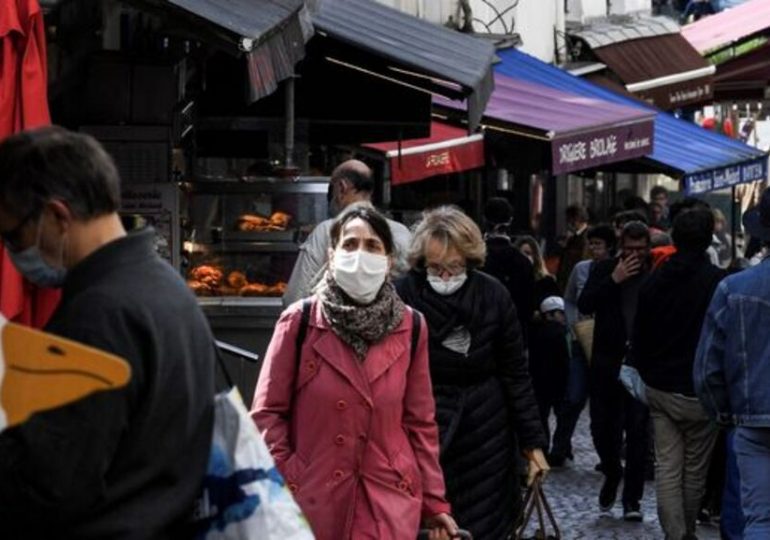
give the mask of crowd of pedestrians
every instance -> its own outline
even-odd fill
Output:
[[[277,324],[263,363],[250,414],[317,539],[337,540],[350,538],[411,539],[424,527],[432,540],[450,539],[462,526],[480,540],[509,538],[522,515],[522,490],[574,459],[571,439],[588,402],[591,434],[604,482],[594,497],[597,514],[611,515],[621,487],[622,520],[641,521],[645,480],[654,475],[662,537],[673,540],[695,539],[697,520],[720,512],[724,538],[770,539],[770,395],[770,344],[763,330],[770,321],[770,272],[763,256],[770,244],[770,190],[743,220],[760,256],[737,265],[722,214],[689,197],[671,204],[663,188],[652,190],[649,203],[632,198],[607,224],[592,223],[585,207],[566,208],[567,227],[557,271],[549,272],[539,240],[512,232],[513,211],[506,199],[487,200],[482,228],[458,208],[443,206],[427,210],[411,230],[384,217],[371,203],[372,174],[362,162],[348,161],[333,171],[330,190],[340,214],[319,226],[304,246],[292,279],[292,300]],[[189,510],[203,475],[212,426],[214,342],[203,315],[181,279],[152,252],[149,231],[126,234],[116,213],[119,180],[111,159],[91,137],[53,128],[9,138],[0,147],[0,234],[18,269],[31,279],[64,279],[64,296],[48,330],[117,353],[130,363],[134,375],[127,391],[104,393],[39,417],[0,435],[0,524],[18,537],[181,538],[188,532]]]

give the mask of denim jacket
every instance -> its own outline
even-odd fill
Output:
[[[695,389],[704,407],[718,422],[753,427],[770,427],[770,339],[767,334],[770,327],[770,258],[759,265],[724,279],[719,285],[713,297],[704,322],[694,364],[694,377]]]

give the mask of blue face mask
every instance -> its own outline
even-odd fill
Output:
[[[21,274],[29,281],[41,287],[58,288],[62,286],[66,278],[66,269],[62,268],[55,268],[48,264],[43,258],[36,244],[20,252],[7,251],[14,265]]]

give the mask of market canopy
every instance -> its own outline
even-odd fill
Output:
[[[706,130],[692,123],[680,120],[665,112],[658,112],[655,116],[654,151],[641,159],[613,165],[613,169],[639,173],[646,169],[681,178],[686,192],[695,194],[723,188],[742,183],[766,179],[768,172],[768,157],[766,153],[733,139]],[[648,112],[656,112],[652,107],[585,81],[517,50],[512,49],[498,53],[502,61],[495,67],[496,72],[559,90],[634,108]]]
[[[484,138],[482,133],[468,135],[466,130],[443,123],[434,121],[431,125],[431,135],[427,138],[364,145],[364,147],[378,152],[387,158],[390,169],[391,185],[399,185],[417,181],[438,175],[456,173],[479,168],[484,166]]]
[[[653,113],[546,87],[495,73],[495,89],[488,104],[483,120],[484,127],[514,135],[543,141],[550,146],[549,168],[553,174],[563,174],[642,156],[653,151]],[[455,109],[461,106],[444,99],[436,98],[434,104]]]
[[[250,100],[255,101],[272,93],[277,89],[279,82],[293,75],[295,65],[305,56],[305,44],[313,34],[312,24],[303,0],[123,0],[187,26],[205,38],[211,38],[229,44],[231,49],[246,55],[250,86]]]
[[[751,0],[735,7],[701,19],[682,28],[682,35],[692,46],[702,54],[711,54],[732,46],[763,33],[770,31],[770,0]]]
[[[632,17],[622,21],[612,20],[592,23],[589,27],[569,31],[571,37],[578,38],[588,45],[598,60],[605,65],[622,83],[627,91],[663,109],[672,109],[709,100],[713,94],[713,74],[715,70],[681,35],[679,26],[666,17]]]
[[[743,100],[755,100],[759,101],[770,98],[770,43],[767,43],[751,51],[718,64],[715,79],[715,100],[720,101]]]
[[[367,71],[382,77],[403,82],[411,86],[454,99],[467,100],[470,130],[475,129],[493,89],[492,63],[495,57],[493,44],[420,19],[370,0],[316,0],[312,13],[313,26],[321,36],[326,36],[381,59],[383,63],[379,66],[372,63],[364,65],[348,62],[352,68]]]

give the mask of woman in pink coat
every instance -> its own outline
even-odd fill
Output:
[[[319,540],[375,539],[382,540],[414,540],[421,524],[431,528],[431,538],[448,538],[457,531],[444,495],[445,486],[438,458],[438,436],[429,374],[426,324],[421,325],[416,350],[412,354],[412,324],[417,315],[401,302],[388,278],[393,252],[393,241],[387,221],[373,208],[358,206],[344,213],[332,227],[328,270],[311,301],[305,336],[298,345],[302,315],[302,303],[293,304],[283,313],[274,331],[256,389],[251,415],[266,440],[278,466]]]

